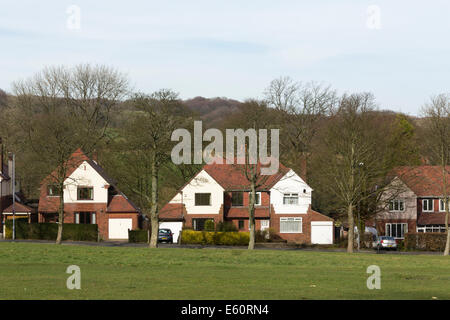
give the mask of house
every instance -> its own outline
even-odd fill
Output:
[[[394,170],[392,176],[392,180],[387,190],[382,197],[388,205],[376,215],[375,223],[380,235],[384,235],[391,236],[397,239],[403,239],[406,232],[445,232],[445,210],[443,198],[443,179],[442,167],[438,166],[423,165],[415,167],[399,167]],[[450,181],[450,166],[446,167],[447,181]]]
[[[203,230],[206,220],[212,220],[216,223],[230,221],[241,231],[249,231],[248,209],[250,193],[250,184],[247,180],[243,169],[244,165],[212,163],[206,165],[185,185],[176,194],[160,211],[160,228],[168,228],[172,230],[175,240],[183,228],[192,228],[196,230]],[[279,172],[264,179],[262,185],[257,189],[255,210],[256,230],[261,230],[272,228],[284,239],[293,242],[329,244],[333,242],[333,219],[311,210],[311,201],[312,189],[306,182],[291,169],[280,164]]]
[[[18,219],[25,218],[30,222],[31,220],[31,215],[34,213],[32,208],[29,207],[22,203],[22,199],[20,196],[20,188],[16,181],[15,203],[13,204],[12,174],[13,168],[13,162],[11,158],[8,159],[8,164],[4,163],[4,154],[3,145],[0,138],[0,219],[1,225],[0,232],[2,233],[2,237],[5,237],[5,224],[6,220],[14,218]]]
[[[114,180],[109,177],[96,161],[87,157],[80,148],[73,153],[68,161],[68,170],[64,184],[64,223],[97,224],[102,239],[128,239],[128,229],[134,230],[138,228],[138,219],[140,211],[117,187]],[[41,183],[38,211],[38,222],[57,222],[60,197],[56,187],[54,186],[53,179],[55,171],[44,179]]]

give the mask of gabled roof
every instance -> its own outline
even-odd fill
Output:
[[[396,176],[404,183],[419,197],[432,197],[430,196],[438,197],[443,195],[443,181],[442,166],[434,166],[424,165],[415,167],[409,166],[398,167],[393,170],[391,175]],[[446,174],[447,180],[450,184],[450,166],[446,166]]]
[[[159,214],[159,218],[162,220],[179,220],[177,221],[183,220],[185,215],[186,215],[186,210],[184,204],[180,203],[167,203],[164,207],[160,209]]]
[[[32,211],[33,210],[29,207],[23,204],[16,202],[14,205],[14,211],[17,213],[31,213]],[[3,213],[13,213],[13,206],[12,204],[9,206],[4,210],[3,209]]]
[[[107,212],[140,212],[133,202],[129,199],[117,188],[115,180],[110,177],[98,163],[92,160],[79,148],[73,153],[67,161],[68,165],[66,175],[66,180],[83,162],[87,162],[117,193],[108,199],[108,203]],[[56,174],[57,170],[56,168],[52,173],[45,178],[41,183],[41,195],[39,203],[39,212],[54,212],[58,211],[59,203],[59,197],[48,197],[44,186],[53,179],[51,178]]]
[[[250,190],[250,183],[247,179],[245,173],[245,164],[230,164],[222,163],[224,164],[212,163],[204,166],[203,169],[220,185],[226,190],[230,191],[233,190]],[[270,190],[290,169],[279,163],[279,169],[277,173],[273,175],[267,176],[261,175],[259,181],[260,185],[258,190]],[[260,166],[258,163],[257,170],[260,170]]]
[[[106,211],[110,213],[124,213],[124,212],[128,213],[139,212],[138,208],[134,206],[134,205],[123,193],[119,193],[121,194],[113,195],[110,200]]]

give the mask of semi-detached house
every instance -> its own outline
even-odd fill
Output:
[[[205,165],[187,184],[180,188],[176,195],[160,210],[160,228],[170,228],[174,234],[175,242],[182,228],[192,228],[196,230],[203,230],[206,220],[212,220],[216,223],[228,221],[234,224],[239,231],[249,231],[248,209],[250,193],[250,184],[245,176],[244,165],[234,164],[221,164],[215,163]],[[312,188],[297,174],[291,169],[280,164],[278,172],[262,180],[262,185],[257,189],[255,213],[256,225],[256,231],[271,228],[282,238],[292,242],[307,243],[329,244],[333,243],[334,231],[332,219],[311,209]]]

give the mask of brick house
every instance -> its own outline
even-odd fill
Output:
[[[375,222],[378,232],[383,235],[392,236],[398,239],[403,239],[406,232],[445,232],[445,208],[443,198],[443,185],[442,168],[439,166],[424,165],[415,167],[402,167],[396,168],[393,172],[390,188],[382,195],[388,205],[380,212],[376,216]],[[450,183],[450,166],[446,168],[447,178]]]
[[[250,193],[250,185],[245,176],[242,165],[219,164],[215,163],[206,165],[185,185],[176,194],[160,211],[160,228],[170,228],[177,238],[182,228],[192,228],[196,230],[202,230],[206,220],[213,220],[216,224],[222,221],[232,222],[239,231],[249,231],[248,209]],[[262,185],[257,189],[255,213],[256,230],[262,230],[272,228],[284,239],[292,242],[305,243],[319,243],[328,244],[333,242],[333,219],[311,210],[311,198],[312,190],[301,177],[296,174],[293,170],[280,164],[279,171],[275,174],[267,177]]]
[[[102,239],[128,239],[128,229],[134,230],[138,228],[139,209],[117,188],[114,180],[109,177],[96,161],[87,157],[79,148],[71,156],[69,160],[69,169],[64,184],[64,223],[97,224]],[[57,222],[60,199],[58,192],[52,184],[52,175],[48,175],[41,183],[38,216],[38,222]]]

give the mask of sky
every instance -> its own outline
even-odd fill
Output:
[[[184,99],[200,96],[209,97],[226,97],[243,101],[248,98],[263,98],[263,92],[272,80],[281,76],[288,76],[299,82],[313,81],[331,86],[341,94],[366,91],[374,93],[380,109],[388,109],[419,116],[421,107],[432,95],[450,91],[450,0],[409,1],[321,0],[313,1],[235,0],[219,1],[176,0],[158,1],[111,1],[100,0],[92,1],[70,0],[48,1],[0,0],[0,88],[10,93],[12,82],[29,77],[49,65],[75,65],[80,63],[103,64],[114,67],[128,76],[134,90],[150,93],[161,88],[172,88]]]

